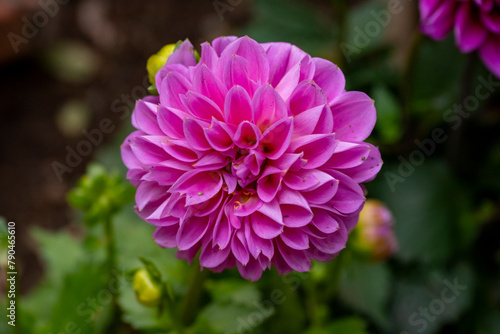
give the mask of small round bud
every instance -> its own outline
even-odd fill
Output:
[[[133,286],[138,302],[145,306],[150,307],[155,307],[159,305],[161,301],[162,293],[162,289],[161,285],[153,280],[150,275],[146,269],[138,269],[134,275],[133,280]]]
[[[148,61],[146,66],[150,83],[155,86],[155,77],[157,73],[166,63],[169,57],[175,50],[176,44],[168,44],[161,48],[159,52],[149,57]]]

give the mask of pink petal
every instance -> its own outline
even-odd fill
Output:
[[[222,36],[224,37],[219,37],[213,40],[212,43],[212,47],[219,57],[220,56],[226,47],[233,42],[239,38],[235,36]]]
[[[237,262],[238,270],[240,274],[243,278],[248,279],[252,281],[256,281],[260,279],[262,275],[263,270],[259,262],[260,261],[258,261],[254,259],[250,259],[250,261],[245,265],[244,265],[239,262]]]
[[[431,0],[425,1],[420,1],[420,10],[422,19],[421,22],[421,31],[435,39],[443,39],[453,27],[455,16],[455,12],[458,5],[458,1],[438,0]]]
[[[192,216],[186,220],[181,220],[180,227],[177,233],[176,238],[177,244],[179,250],[187,250],[194,246],[205,234],[208,229],[209,225],[209,221],[207,217],[196,217]]]
[[[199,60],[198,66],[200,66],[204,64],[209,68],[213,68],[215,67],[217,63],[219,58],[216,51],[214,49],[208,42],[205,42],[201,44],[200,62]]]
[[[226,248],[230,241],[232,234],[233,230],[225,214],[224,215],[224,210],[220,210],[217,217],[213,232],[213,243],[214,248],[217,244],[221,248]],[[225,201],[223,206],[227,205],[227,201]]]
[[[204,134],[204,129],[208,127],[202,126],[202,123],[194,119],[190,118],[185,118],[183,125],[183,131],[187,142],[193,149],[201,151],[205,151],[211,149],[211,145],[208,142]]]
[[[140,162],[135,155],[132,150],[131,145],[135,140],[136,136],[143,134],[141,131],[135,131],[128,135],[125,139],[123,143],[120,148],[121,152],[121,156],[123,161],[125,165],[128,169],[143,169]]]
[[[279,251],[281,255],[287,264],[294,270],[301,272],[305,272],[311,270],[311,263],[309,257],[302,251],[294,249],[286,245],[282,241],[278,240],[276,243]]]
[[[243,162],[247,167],[253,175],[257,176],[260,173],[263,162],[265,161],[265,157],[262,152],[258,151],[254,151],[245,157]]]
[[[262,85],[255,93],[252,102],[253,117],[256,125],[264,131],[275,122],[284,118],[287,116],[287,111],[285,103],[279,94],[269,85]]]
[[[184,108],[180,96],[186,93],[191,87],[191,83],[183,76],[176,72],[169,72],[163,80],[160,87],[160,100],[161,104],[166,106],[171,107],[182,110]]]
[[[160,138],[164,137],[153,136],[149,136],[150,140],[146,139],[148,136],[144,136],[138,137],[136,136],[134,141],[132,141],[130,145],[132,152],[137,159],[141,165],[156,165],[170,158],[170,156],[161,146],[161,142],[153,142],[150,137]]]
[[[311,220],[313,215],[308,203],[304,197],[298,192],[294,190],[288,189],[285,187],[279,192],[278,199],[283,217],[284,224],[288,227],[301,227],[307,225]]]
[[[311,208],[314,215],[312,220],[312,224],[320,231],[327,234],[333,233],[339,229],[339,223],[328,211],[318,208]]]
[[[145,100],[138,100],[136,103],[135,108],[132,114],[131,120],[134,127],[148,134],[157,135],[165,135],[158,126],[157,115],[158,104],[152,103]]]
[[[257,182],[257,191],[259,198],[265,202],[269,202],[275,198],[277,193],[281,188],[282,175],[283,173],[281,170],[275,167],[268,165]]]
[[[189,114],[181,110],[160,105],[159,109],[157,114],[158,124],[163,133],[169,137],[175,139],[179,139],[184,138],[183,127],[183,121],[187,118],[191,118]]]
[[[290,150],[295,153],[303,153],[303,159],[307,162],[303,168],[308,169],[318,168],[328,161],[328,160],[332,155],[335,150],[338,141],[335,139],[335,134],[316,134],[295,138],[290,144]]]
[[[328,105],[321,105],[307,110],[297,115],[293,119],[294,124],[293,129],[294,127],[293,137],[299,137],[309,135],[314,133],[332,133],[333,125],[333,120],[331,111]],[[314,130],[318,128],[322,129],[317,132]]]
[[[249,195],[245,195],[240,193],[233,197],[233,201],[230,201],[228,205],[230,205],[234,207],[233,215],[240,217],[244,217],[248,216],[256,211],[262,207],[263,203],[259,197],[255,194]]]
[[[176,237],[177,231],[178,233],[179,225],[177,224],[174,225],[158,227],[153,234],[153,238],[156,243],[162,247],[171,248],[175,247],[177,246]]]
[[[222,249],[218,246],[212,247],[211,243],[209,242],[202,247],[199,260],[202,267],[210,268],[214,268],[218,266],[224,262],[228,257],[231,251],[231,247],[226,247]]]
[[[214,102],[219,108],[221,110],[224,108],[225,98],[227,94],[227,89],[222,83],[206,65],[202,65],[196,69],[193,79],[193,84],[191,88],[194,91],[208,98]]]
[[[280,237],[284,244],[288,246],[293,249],[300,250],[304,250],[309,248],[309,239],[306,233],[305,233],[299,229],[295,228],[285,228],[283,232]]]
[[[328,203],[334,208],[340,212],[346,214],[352,213],[359,209],[363,204],[365,200],[364,192],[358,183],[354,182],[351,178],[337,171],[333,170],[329,170],[328,172],[339,181],[338,189],[336,194],[332,200]]]
[[[248,78],[258,83],[262,84],[268,81],[269,71],[269,63],[264,50],[260,44],[247,36],[245,36],[236,40],[227,46],[222,53],[219,62],[219,66],[224,66],[221,64],[225,64],[236,55],[245,59],[247,63],[245,67],[247,71]]]
[[[152,181],[156,182],[160,185],[165,186],[169,186],[175,183],[179,177],[180,177],[187,171],[191,169],[190,167],[174,160],[169,160],[155,166],[152,166],[150,170],[142,177],[142,180],[148,181]]]
[[[233,143],[232,136],[234,133],[228,125],[222,122],[219,122],[213,117],[211,125],[208,129],[204,129],[205,136],[210,145],[216,150],[221,152],[229,150],[233,147]]]
[[[176,64],[180,64],[186,66],[192,66],[196,65],[196,60],[194,54],[194,48],[190,41],[187,39],[181,43],[177,48],[177,50],[170,55],[167,60],[167,65]]]
[[[335,99],[343,93],[345,89],[345,78],[342,72],[338,66],[327,60],[319,58],[313,58],[315,65],[315,72],[313,80],[319,85],[328,99],[328,103],[332,103]]]
[[[353,91],[343,93],[340,97],[339,96],[331,106],[334,122],[334,130],[338,139],[345,141],[356,142],[360,142],[364,140],[369,136],[373,129],[376,121],[376,112],[373,100],[364,93]]]
[[[369,153],[367,157],[362,164],[350,168],[340,169],[341,172],[346,175],[353,179],[357,183],[362,183],[370,181],[376,176],[382,167],[383,161],[382,161],[379,149],[371,144],[365,143],[370,149]]]
[[[311,244],[320,251],[329,254],[334,254],[339,252],[344,249],[348,238],[347,232],[343,224],[340,224],[338,230],[333,233],[329,234],[325,239],[320,239],[312,237],[310,239]]]
[[[260,145],[261,150],[267,158],[274,160],[279,158],[287,149],[289,145],[293,129],[293,122],[291,118],[284,118],[274,124],[265,131],[262,136],[260,141]]]
[[[297,115],[305,111],[318,106],[327,104],[328,101],[322,89],[314,81],[310,80],[306,80],[299,83],[295,88],[289,99],[289,106],[290,110],[293,115]]]
[[[500,34],[500,9],[497,7],[492,10],[488,12],[481,11],[480,13],[481,15],[482,21],[484,25],[491,33],[496,34]],[[499,5],[498,3],[497,6]]]
[[[249,252],[254,258],[258,258],[259,255],[262,254],[271,260],[274,254],[274,248],[273,243],[271,239],[264,239],[257,236],[250,225],[249,220],[244,224],[245,236]]]
[[[250,255],[246,245],[246,241],[242,230],[238,230],[235,234],[232,239],[231,244],[231,250],[237,261],[244,265],[248,263],[250,259]]]
[[[234,143],[239,147],[245,149],[252,149],[257,147],[259,142],[259,138],[261,134],[259,128],[255,125],[247,121],[242,121],[239,125],[237,130],[234,136]]]
[[[136,193],[135,198],[137,209],[141,211],[150,203],[152,203],[164,200],[167,196],[168,187],[159,186],[156,182],[152,182],[144,181],[139,186]]]
[[[217,104],[207,97],[198,93],[192,91],[188,91],[181,99],[186,109],[195,117],[206,121],[210,121],[213,117],[223,122],[223,116],[221,110]]]
[[[229,91],[226,97],[224,111],[226,121],[232,124],[237,125],[244,121],[252,121],[252,114],[251,101],[250,97],[245,89],[240,86],[233,86]]]
[[[186,140],[180,139],[176,139],[174,140],[169,140],[162,143],[162,148],[170,155],[178,160],[185,162],[193,162],[198,159],[198,155],[192,148]]]
[[[186,205],[191,205],[204,202],[216,195],[222,187],[222,179],[219,173],[211,171],[205,171],[193,170],[188,172],[187,172],[181,177],[177,181],[168,191],[172,193],[178,192],[187,195]]]
[[[455,32],[456,43],[462,52],[469,52],[478,48],[485,40],[488,34],[487,30],[485,29],[477,16],[473,11],[472,4],[465,3],[459,7],[456,15]]]
[[[351,143],[339,141],[335,151],[329,161],[324,164],[324,167],[341,168],[350,168],[358,166],[365,162],[371,150],[371,146],[366,143]]]
[[[500,35],[491,36],[491,34],[484,44],[480,47],[479,53],[483,61],[486,66],[496,77],[500,78]]]

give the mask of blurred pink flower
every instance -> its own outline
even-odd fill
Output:
[[[398,248],[398,244],[394,232],[394,220],[392,215],[388,208],[380,201],[368,199],[360,213],[358,224],[355,229],[353,239],[355,249],[359,251],[373,261],[381,261],[385,260],[394,254]]]
[[[264,270],[274,264],[280,274],[311,269],[311,260],[326,261],[333,259],[345,246],[348,233],[355,225],[365,199],[361,183],[374,179],[383,164],[378,149],[364,141],[372,131],[376,120],[375,104],[366,94],[359,92],[346,92],[344,73],[334,64],[321,58],[313,58],[295,46],[285,43],[260,44],[248,37],[222,37],[201,45],[201,60],[196,62],[191,43],[185,40],[168,59],[167,64],[156,74],[156,85],[160,97],[150,96],[138,101],[132,116],[132,123],[138,129],[128,136],[122,146],[123,161],[129,169],[128,177],[137,188],[136,209],[140,217],[157,227],[153,237],[161,247],[178,247],[177,257],[192,261],[198,252],[201,266],[217,272],[236,266],[244,278],[258,280]]]
[[[498,77],[500,77],[500,0],[421,0],[419,4],[421,17],[421,28],[424,33],[435,39],[443,39],[453,28],[454,31],[456,43],[461,51],[465,53],[477,50],[485,65]]]

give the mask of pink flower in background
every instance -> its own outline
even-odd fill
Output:
[[[485,65],[498,77],[500,77],[500,0],[421,0],[419,4],[421,17],[421,28],[424,33],[435,39],[441,40],[453,29],[454,31],[456,43],[461,51],[465,53],[477,50]]]
[[[237,266],[243,277],[256,281],[272,263],[282,275],[292,270],[308,271],[312,260],[327,261],[335,257],[345,246],[348,234],[356,224],[365,199],[361,183],[374,179],[382,163],[378,148],[364,142],[374,127],[376,114],[373,101],[363,92],[345,92],[345,79],[342,72],[335,64],[321,58],[313,58],[295,46],[285,43],[260,44],[248,37],[222,37],[201,45],[201,59],[197,64],[190,41],[184,41],[168,59],[167,64],[156,74],[156,86],[160,96],[150,96],[138,101],[132,116],[132,123],[138,129],[128,136],[122,146],[123,161],[129,169],[128,177],[137,188],[136,209],[140,217],[157,227],[153,237],[161,247],[178,248],[177,257],[192,261],[198,252],[201,266],[217,272]]]
[[[361,254],[373,261],[384,261],[395,253],[398,249],[398,245],[394,231],[394,219],[389,209],[381,202],[377,200],[368,199],[360,213],[359,218],[359,222],[351,236],[353,243],[353,247]]]

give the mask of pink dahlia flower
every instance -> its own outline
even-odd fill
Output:
[[[500,77],[500,0],[421,0],[419,4],[421,17],[421,28],[424,33],[435,39],[441,40],[448,34],[450,30],[454,29],[456,43],[461,51],[465,53],[477,50],[485,65],[498,77]]]
[[[335,257],[346,244],[348,233],[355,225],[365,200],[362,183],[373,179],[380,169],[382,162],[378,148],[364,142],[374,127],[376,114],[373,101],[362,92],[345,92],[345,79],[340,69],[330,61],[311,57],[295,46],[285,43],[260,44],[248,37],[222,37],[201,45],[201,60],[196,62],[190,42],[185,40],[168,59],[167,64],[156,74],[156,86],[160,96],[150,96],[138,101],[132,116],[132,123],[138,129],[128,136],[122,146],[122,158],[129,169],[128,177],[137,188],[136,211],[141,218],[156,226],[153,238],[162,247],[176,247],[178,258],[192,261],[198,252],[200,265],[217,272],[236,266],[243,277],[256,281],[272,263],[281,274],[293,271],[308,271],[312,260],[326,261]]]

